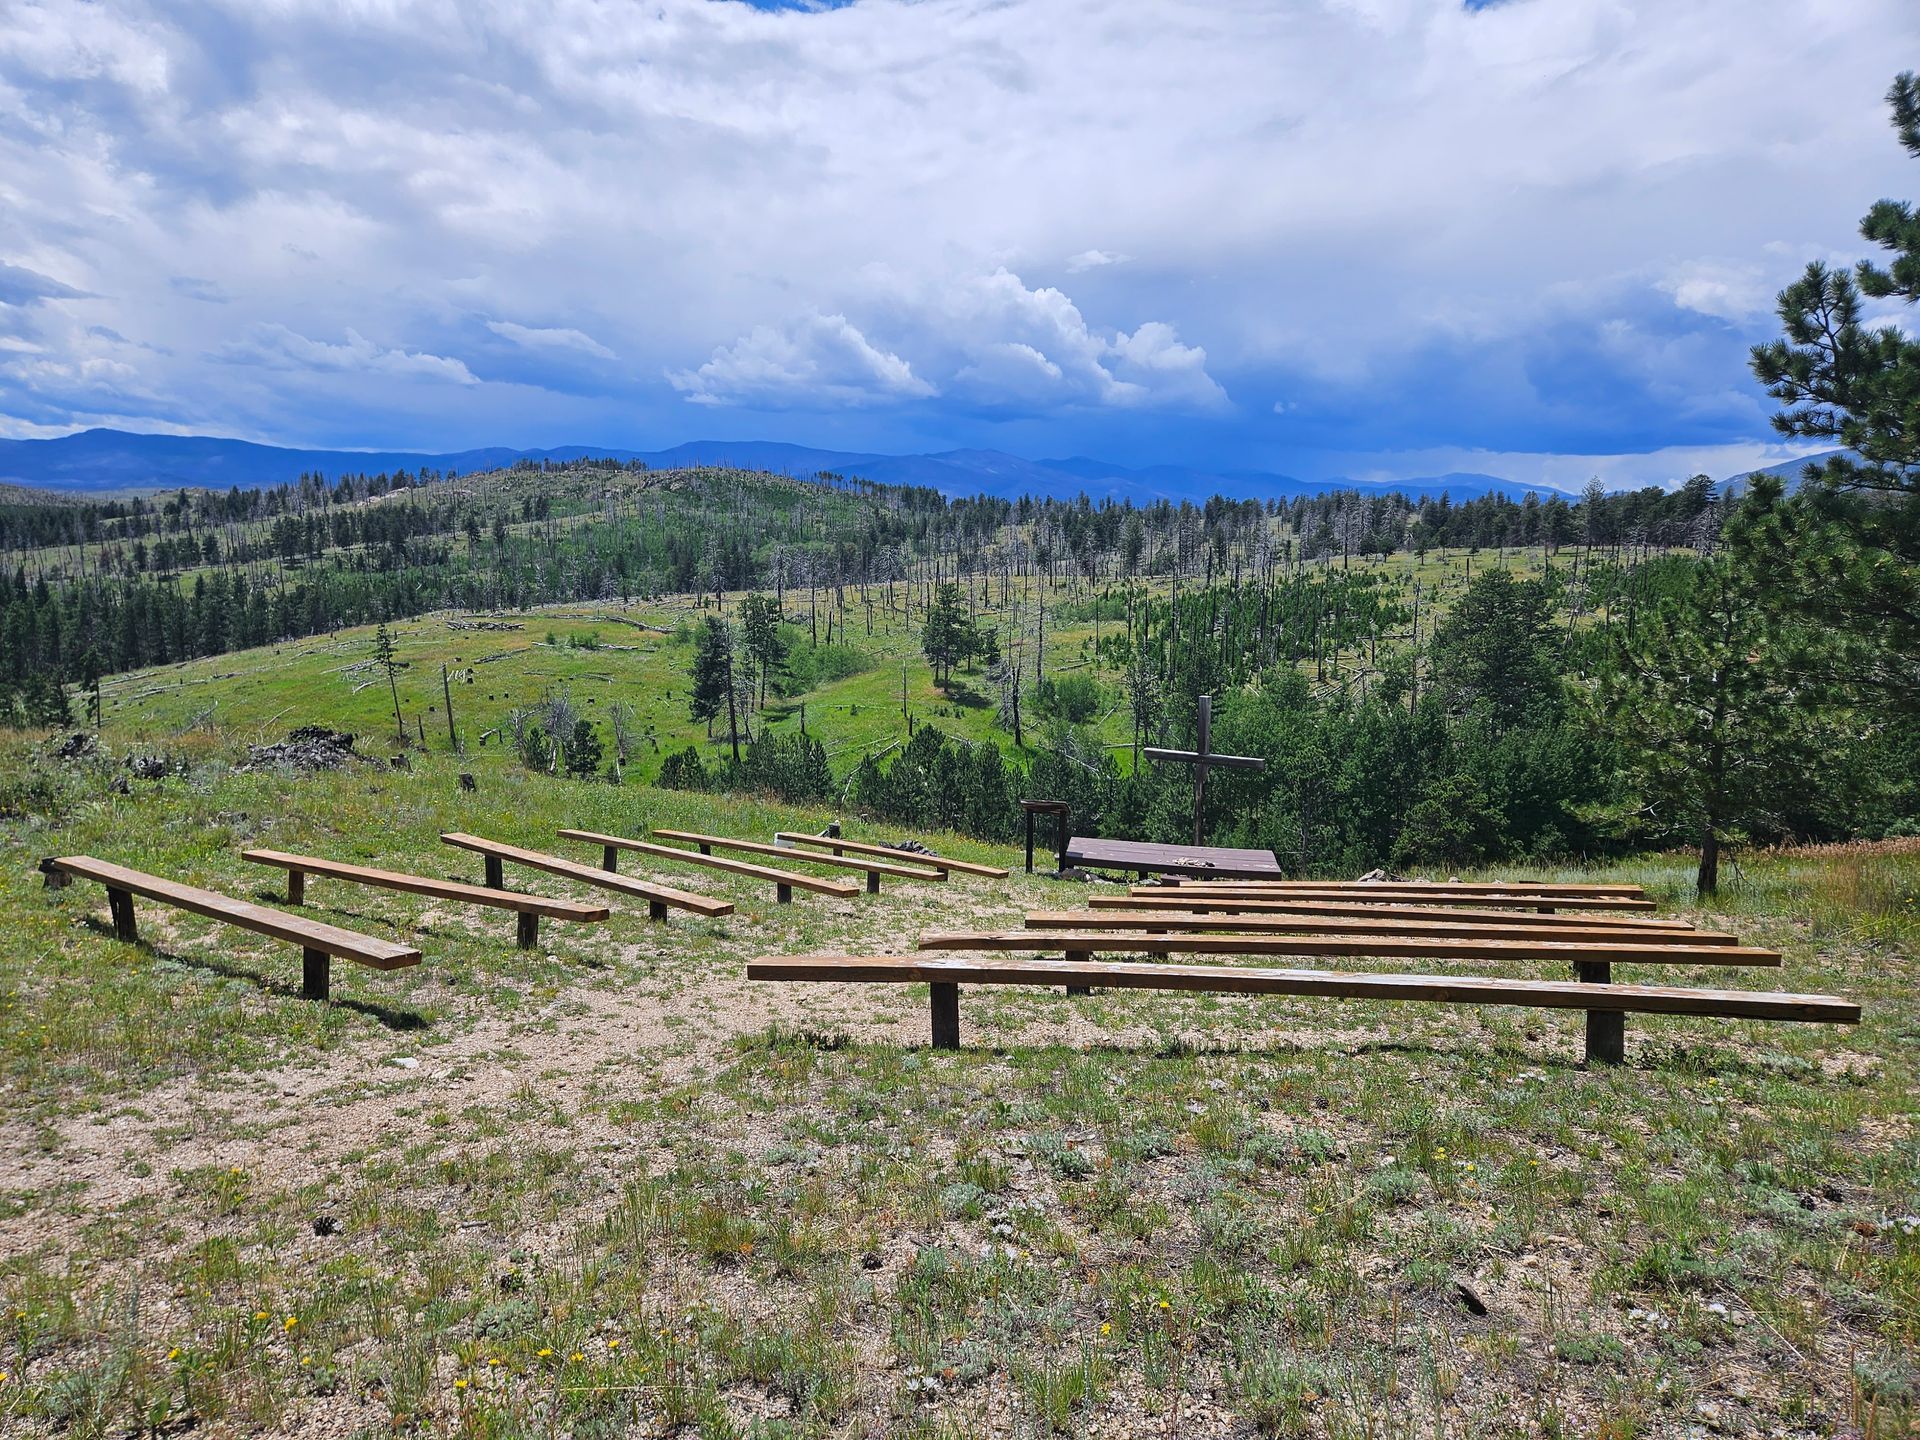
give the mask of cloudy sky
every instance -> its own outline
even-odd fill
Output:
[[[765,438],[889,452],[961,447],[1377,477],[1471,468],[1576,487],[1592,473],[1622,485],[1781,459],[1744,351],[1773,333],[1772,296],[1808,259],[1857,257],[1856,220],[1876,197],[1920,195],[1920,171],[1896,146],[1881,98],[1895,70],[1920,63],[1920,5],[1906,0],[899,0],[751,5],[738,0],[0,0],[0,435],[38,437],[96,425],[225,434],[292,444],[437,448],[589,442],[650,448],[696,438]]]

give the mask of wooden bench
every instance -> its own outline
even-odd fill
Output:
[[[595,832],[563,829],[558,832],[560,838],[600,845],[603,851],[603,870],[610,873],[616,870],[618,853],[622,850],[772,882],[775,886],[777,904],[789,904],[795,887],[835,898],[852,899],[860,892],[852,882],[839,882],[715,856],[704,850],[695,851]]]
[[[651,833],[660,838],[676,840],[696,845],[701,854],[710,854],[714,847],[775,856],[823,866],[865,871],[867,893],[879,894],[881,876],[899,879],[942,881],[948,879],[945,871],[909,867],[877,860],[865,860],[830,855],[796,854],[793,847],[655,827]]]
[[[1651,911],[1657,908],[1653,901],[1619,896],[1576,896],[1562,897],[1517,893],[1465,893],[1444,891],[1436,885],[1413,895],[1404,892],[1382,893],[1375,902],[1491,908],[1524,908],[1544,910],[1603,909],[1626,911]],[[1130,887],[1133,895],[1149,895],[1171,891],[1201,899],[1236,900],[1304,900],[1347,901],[1364,900],[1361,887],[1343,889],[1336,887],[1288,889],[1283,892],[1254,885],[1223,883],[1172,887],[1147,884]]]
[[[1281,892],[1331,889],[1363,895],[1416,895],[1440,893],[1461,894],[1582,897],[1615,895],[1636,899],[1646,898],[1643,887],[1636,884],[1570,883],[1519,881],[1504,882],[1420,881],[1347,881],[1273,880],[1231,882],[1231,889]],[[1197,881],[1166,888],[1202,889],[1215,882]]]
[[[1142,894],[1091,894],[1086,903],[1095,910],[1180,912],[1202,915],[1318,915],[1381,919],[1414,916],[1447,916],[1491,925],[1524,926],[1564,926],[1590,928],[1691,928],[1686,921],[1644,912],[1628,915],[1533,913],[1524,908],[1505,909],[1461,906],[1431,906],[1387,900],[1371,903],[1337,899],[1250,899],[1233,896],[1180,895],[1146,886]]]
[[[1576,943],[1367,935],[1353,936],[1194,935],[1129,935],[1018,931],[931,934],[919,941],[922,950],[1060,951],[1066,961],[1088,961],[1094,953],[1188,954],[1454,961],[1559,959],[1570,963],[1578,980],[1597,987],[1611,985],[1613,963],[1780,966],[1780,952],[1736,945],[1694,945],[1677,942],[1643,943],[1632,940],[1584,940]],[[1624,1052],[1624,1024],[1618,1011],[1589,1011],[1588,1050],[1590,1057],[1617,1060]],[[1069,987],[1068,994],[1087,994],[1085,987]]]
[[[492,889],[504,889],[503,865],[506,861],[646,900],[650,919],[665,921],[669,906],[710,918],[733,914],[734,906],[730,902],[600,870],[559,857],[455,831],[441,835],[443,843],[482,854],[485,862],[485,884]]]
[[[1578,923],[1585,917],[1538,917],[1515,911],[1512,924],[1457,918],[1459,912],[1405,910],[1394,916],[1377,918],[1311,914],[1205,914],[1182,910],[1106,909],[1029,913],[1024,921],[1028,929],[1179,931],[1231,933],[1424,935],[1440,937],[1579,942],[1590,937],[1603,940],[1633,937],[1636,943],[1665,943],[1677,936],[1684,943],[1737,945],[1735,935],[1661,923],[1589,926]],[[1564,920],[1572,923],[1527,923],[1536,919],[1543,921]]]
[[[958,987],[965,984],[1089,987],[1464,1003],[1587,1011],[1587,1057],[1590,1063],[1622,1063],[1624,1049],[1595,1048],[1594,1016],[1645,1013],[1851,1024],[1860,1020],[1860,1006],[1831,996],[1471,977],[1391,975],[1212,965],[1108,964],[1067,960],[967,960],[929,957],[768,956],[748,962],[748,979],[850,983],[926,983],[930,987],[932,1044],[939,1049],[959,1048]]]
[[[360,866],[319,857],[260,849],[242,851],[243,860],[287,871],[288,904],[304,904],[306,878],[310,875],[463,903],[517,911],[517,942],[520,948],[533,948],[538,942],[538,924],[541,917],[582,922],[607,921],[611,912],[605,905],[598,906]]]
[[[804,846],[828,849],[837,857],[845,853],[875,856],[928,867],[943,874],[950,872],[1002,879],[1008,878],[1009,871],[1004,868],[873,843],[853,841],[840,837],[781,831],[775,835],[776,844],[784,846]]]
[[[1780,951],[1725,943],[1694,943],[1692,935],[1656,943],[1636,937],[1545,941],[1368,934],[1351,935],[1191,934],[1133,934],[1023,930],[1019,931],[935,933],[921,937],[920,949],[1061,952],[1069,956],[1114,952],[1171,952],[1222,955],[1457,960],[1511,960],[1556,959],[1579,965],[1639,963],[1778,967],[1782,962]]]
[[[94,880],[105,885],[116,938],[130,942],[139,939],[132,897],[136,895],[301,947],[303,957],[302,996],[324,1001],[330,996],[330,960],[337,956],[384,972],[420,964],[422,954],[417,948],[364,935],[86,856],[71,856],[42,860],[40,867],[50,888],[62,888],[73,879]]]

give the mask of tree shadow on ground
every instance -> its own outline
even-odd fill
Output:
[[[969,709],[985,709],[993,703],[992,698],[971,688],[957,677],[950,677],[943,693],[948,702]]]

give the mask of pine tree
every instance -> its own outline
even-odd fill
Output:
[[[712,736],[714,721],[730,703],[732,692],[732,632],[725,620],[710,616],[704,622],[691,666],[691,719],[706,722],[708,737]]]
[[[1606,726],[1617,739],[1645,828],[1699,847],[1696,889],[1703,898],[1716,893],[1721,850],[1760,828],[1776,825],[1786,810],[1820,793],[1819,773],[1837,717],[1825,689],[1813,682],[1823,641],[1820,633],[1771,604],[1760,574],[1726,553],[1696,564],[1684,585],[1641,612],[1631,634],[1616,635],[1615,666],[1602,681],[1601,700]]]
[[[958,585],[952,582],[942,582],[938,587],[928,612],[923,632],[923,650],[933,670],[935,685],[943,686],[947,683],[956,664],[964,661],[971,649],[972,627],[966,616]]]
[[[1770,583],[1822,619],[1851,633],[1860,646],[1854,657],[1868,687],[1894,709],[1920,713],[1920,509],[1920,340],[1898,325],[1869,326],[1864,316],[1863,299],[1920,302],[1920,216],[1909,203],[1885,199],[1874,204],[1860,225],[1862,236],[1893,256],[1886,269],[1862,259],[1851,273],[1814,262],[1777,300],[1785,337],[1752,350],[1752,369],[1784,408],[1772,421],[1781,434],[1838,444],[1848,451],[1808,468],[1802,492],[1789,503],[1778,483],[1756,476],[1749,502],[1754,560],[1768,567]],[[1887,95],[1900,144],[1920,159],[1920,77],[1909,71],[1897,77]]]
[[[752,592],[742,601],[742,628],[745,647],[754,662],[758,677],[758,704],[765,707],[767,679],[778,675],[787,658],[787,646],[781,631],[783,616],[778,602],[762,594]]]
[[[602,744],[591,721],[581,718],[576,721],[570,734],[562,738],[562,756],[567,773],[585,780],[597,773],[604,753]]]
[[[1506,570],[1488,570],[1474,579],[1435,636],[1434,659],[1437,682],[1457,711],[1484,704],[1497,727],[1505,729],[1534,714],[1556,707],[1562,695],[1552,605],[1544,584],[1538,580],[1518,581]]]

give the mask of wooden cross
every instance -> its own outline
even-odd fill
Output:
[[[1186,763],[1195,766],[1194,831],[1194,846],[1203,846],[1203,804],[1206,776],[1210,765],[1232,769],[1263,770],[1266,762],[1261,758],[1213,753],[1210,748],[1211,694],[1204,694],[1199,697],[1198,727],[1198,750],[1186,751],[1144,746],[1142,753],[1153,760]]]

